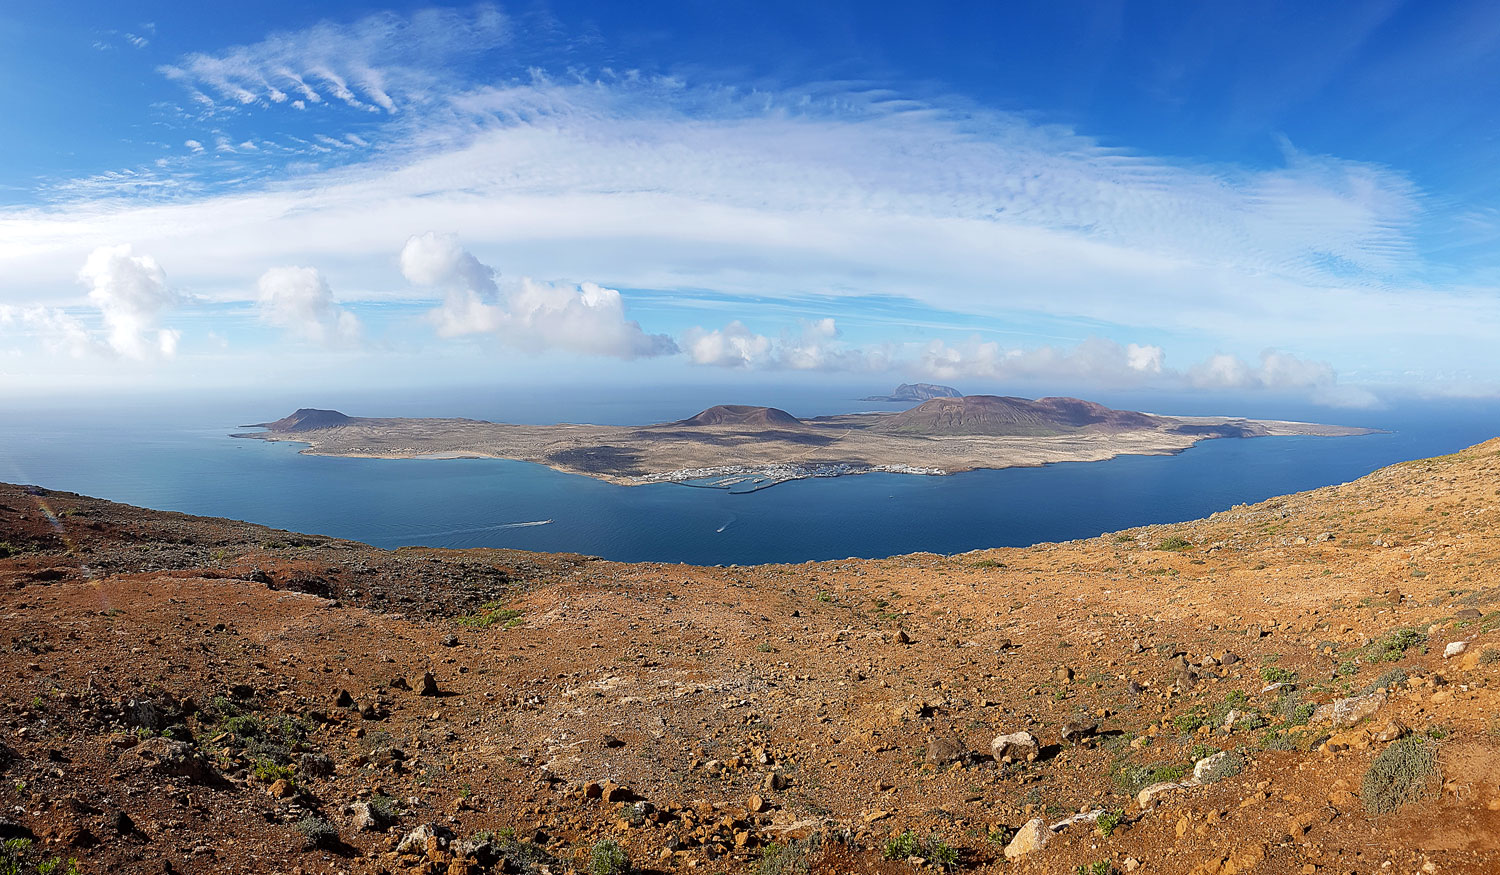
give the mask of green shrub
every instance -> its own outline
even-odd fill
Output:
[[[1112,835],[1115,830],[1123,820],[1123,812],[1111,811],[1100,816],[1096,822],[1096,828],[1100,835],[1104,837],[1108,837]]]
[[[787,844],[773,843],[762,849],[760,862],[757,868],[757,875],[808,875],[810,868],[808,862],[810,847],[807,842],[794,840]]]
[[[1285,689],[1277,699],[1277,711],[1289,726],[1299,726],[1306,725],[1317,708],[1314,703],[1302,703],[1300,693],[1294,689]]]
[[[1294,683],[1298,677],[1296,672],[1279,666],[1267,665],[1260,668],[1260,675],[1267,684],[1280,683]]]
[[[1368,694],[1383,688],[1388,689],[1396,687],[1406,682],[1410,676],[1404,668],[1394,668],[1385,672],[1361,690],[1361,694]]]
[[[1370,660],[1392,662],[1400,660],[1408,650],[1426,643],[1427,636],[1415,628],[1394,630],[1370,646]]]
[[[1245,764],[1245,758],[1237,752],[1229,752],[1214,765],[1201,776],[1202,783],[1212,783],[1240,774]]]
[[[310,845],[321,847],[326,847],[336,842],[338,838],[338,830],[332,823],[320,817],[309,815],[296,822],[295,827],[307,840]]]
[[[10,558],[19,554],[20,551],[9,542],[0,542],[0,559]]]
[[[617,841],[610,839],[602,839],[594,844],[591,851],[589,865],[589,875],[624,875],[632,870],[627,852]]]
[[[1094,862],[1093,864],[1076,866],[1074,870],[1074,875],[1113,875],[1117,871],[1111,861],[1106,859]]]
[[[918,847],[918,839],[912,831],[908,830],[888,839],[883,848],[883,855],[886,860],[903,861],[916,855]]]
[[[78,875],[79,870],[77,860],[38,855],[31,840],[23,838],[13,838],[0,843],[0,875]]]
[[[1180,536],[1173,535],[1164,539],[1157,545],[1157,549],[1164,551],[1181,552],[1191,548],[1192,544]]]
[[[498,623],[508,630],[524,623],[523,611],[515,609],[506,608],[499,602],[489,602],[481,606],[480,610],[474,614],[459,617],[455,620],[463,625],[475,628],[487,628]]]
[[[1500,661],[1500,648],[1492,648],[1485,648],[1481,653],[1478,659],[1478,664],[1483,665],[1490,665]]]
[[[934,835],[929,837],[924,844],[921,855],[930,863],[942,871],[951,871],[957,867],[959,860],[959,851]]]
[[[276,763],[268,759],[258,759],[252,765],[251,770],[255,777],[267,783],[272,783],[277,780],[284,779],[290,781],[294,779],[293,769]]]
[[[1402,805],[1425,795],[1437,770],[1437,745],[1418,736],[1409,736],[1391,744],[1376,757],[1362,779],[1362,796],[1368,810],[1373,814],[1386,814],[1394,811]]]
[[[1193,733],[1199,728],[1207,723],[1208,717],[1202,708],[1195,708],[1189,711],[1179,715],[1173,719],[1173,725],[1180,733],[1187,734]]]
[[[1192,768],[1190,764],[1154,764],[1150,766],[1143,766],[1132,763],[1125,763],[1114,773],[1113,778],[1117,786],[1133,796],[1147,786],[1158,783],[1177,781],[1183,778]]]

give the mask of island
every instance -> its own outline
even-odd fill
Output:
[[[1121,455],[1164,455],[1178,453],[1205,439],[1295,435],[1343,436],[1373,433],[1376,429],[1220,416],[1172,416],[1121,410],[1074,398],[1025,398],[978,395],[932,399],[906,411],[845,414],[802,419],[772,406],[719,405],[682,420],[639,426],[615,426],[580,424],[522,425],[470,419],[350,417],[338,411],[303,408],[284,418],[245,427],[265,430],[232,435],[237,438],[304,443],[306,454],[395,459],[499,458],[530,462],[623,485],[675,483],[745,492],[791,480],[883,472],[919,475],[946,475],[965,471],[1105,460]]]
[[[859,400],[866,401],[901,403],[916,403],[938,398],[951,398],[962,397],[962,393],[952,387],[926,383],[900,384],[890,395],[867,396]]]

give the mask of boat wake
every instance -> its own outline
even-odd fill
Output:
[[[416,537],[423,538],[475,533],[500,530],[541,526],[551,524],[556,520],[550,519],[545,520],[505,523],[478,527],[446,530],[412,534],[404,537]]]

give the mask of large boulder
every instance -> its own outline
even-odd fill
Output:
[[[969,758],[969,750],[957,739],[950,736],[937,736],[930,739],[927,745],[925,756],[926,762],[939,767],[948,765],[955,762],[961,762]]]
[[[1014,733],[998,736],[991,742],[991,751],[995,760],[1001,762],[1031,762],[1037,760],[1040,755],[1040,745],[1036,738],[1028,731],[1019,731]]]
[[[1018,831],[1004,850],[1004,856],[1009,860],[1015,860],[1042,849],[1051,837],[1052,834],[1043,818],[1034,818],[1023,825]]]

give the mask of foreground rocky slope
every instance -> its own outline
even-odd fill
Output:
[[[38,488],[0,486],[0,832],[8,859],[99,872],[594,872],[635,871],[882,872],[1494,872],[1500,857],[1500,440],[1452,456],[1399,465],[1346,485],[1239,507],[1200,521],[1024,549],[749,568],[700,568],[492,550],[381,549],[234,522],[147,511]]]

